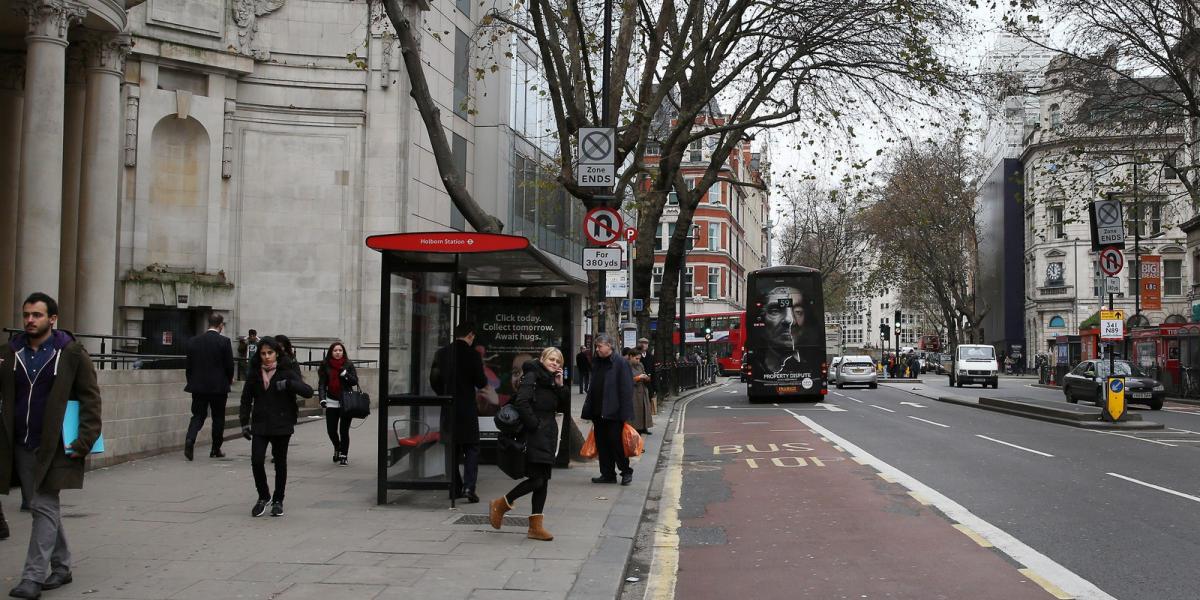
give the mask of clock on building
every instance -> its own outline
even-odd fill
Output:
[[[1053,262],[1048,265],[1046,273],[1047,282],[1053,284],[1061,284],[1063,281],[1063,264],[1060,262]]]

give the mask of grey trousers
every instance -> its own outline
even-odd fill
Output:
[[[70,572],[71,565],[71,556],[62,526],[58,491],[38,491],[33,484],[37,461],[36,452],[17,445],[14,449],[17,473],[20,479],[24,496],[29,499],[30,509],[33,519],[30,540],[25,564],[21,578],[43,583],[51,571],[58,573]]]

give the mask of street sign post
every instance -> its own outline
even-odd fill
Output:
[[[1124,260],[1122,250],[1114,246],[1102,248],[1099,255],[1099,266],[1102,272],[1108,276],[1114,276],[1121,272],[1123,268]]]
[[[583,262],[582,266],[585,271],[616,271],[621,269],[621,248],[597,248],[589,247],[583,249]]]
[[[1125,235],[1123,213],[1121,202],[1115,199],[1107,199],[1093,201],[1089,207],[1093,249],[1098,250],[1106,246],[1113,246],[1121,249],[1125,248]]]
[[[1121,377],[1109,376],[1106,380],[1106,400],[1104,409],[1101,414],[1103,420],[1113,422],[1121,421],[1125,415],[1126,411],[1125,394],[1125,378]]]
[[[615,185],[615,160],[616,156],[615,139],[615,132],[613,128],[579,128],[577,138],[578,144],[577,149],[578,167],[576,171],[578,185],[590,187],[604,187],[610,189]]]
[[[585,217],[583,227],[585,237],[592,242],[599,245],[607,245],[617,240],[619,233],[623,228],[623,222],[619,212],[615,209],[604,207],[600,207],[590,210]]]

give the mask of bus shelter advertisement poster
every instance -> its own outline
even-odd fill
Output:
[[[488,385],[476,395],[481,437],[494,438],[497,431],[492,418],[502,406],[508,403],[518,389],[525,362],[539,358],[542,349],[554,345],[568,357],[567,339],[569,308],[566,298],[522,298],[470,297],[467,303],[467,319],[476,325],[475,350],[481,354]]]
[[[775,276],[762,274],[748,291],[748,347],[752,352],[750,362],[753,373],[753,385],[767,388],[763,391],[783,395],[819,395],[823,386],[821,366],[825,359],[825,333],[823,323],[823,301],[820,291],[819,275],[806,273]]]

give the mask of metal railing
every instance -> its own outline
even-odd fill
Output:
[[[680,394],[682,391],[716,383],[719,369],[715,363],[700,364],[667,362],[658,365],[654,374],[657,393],[661,396]]]

